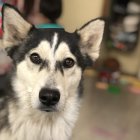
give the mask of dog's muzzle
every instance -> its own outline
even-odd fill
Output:
[[[42,104],[43,105],[42,110],[49,112],[56,110],[55,109],[55,105],[59,102],[60,98],[60,92],[58,90],[54,89],[43,88],[39,93],[39,99]]]

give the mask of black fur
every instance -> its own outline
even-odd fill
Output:
[[[1,125],[0,126],[0,131],[4,128],[9,128],[10,122],[9,124],[8,117],[8,113],[7,102],[7,100],[8,102],[7,97],[3,97],[5,98],[1,98],[0,105],[0,112],[1,110],[0,119],[1,117],[0,122]]]
[[[48,62],[45,60],[44,60],[40,67],[40,71],[45,67],[49,69],[49,62]]]
[[[56,72],[58,69],[62,74],[63,76],[64,74],[64,72],[62,64],[59,60],[58,62],[57,60],[55,68]]]
[[[10,123],[8,118],[9,114],[8,116],[9,112],[8,104],[10,101],[14,101],[16,104],[18,99],[16,98],[12,89],[12,87],[10,83],[12,82],[10,82],[11,80],[11,76],[8,74],[6,74],[4,79],[5,81],[5,85],[3,90],[0,90],[0,112],[1,110],[0,117],[0,125],[1,123],[0,127],[0,131],[4,129],[10,129]],[[12,74],[12,71],[11,72]]]

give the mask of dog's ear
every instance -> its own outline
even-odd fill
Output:
[[[93,20],[84,25],[83,27],[76,31],[77,33],[80,37],[80,45],[79,43],[80,49],[81,51],[84,56],[86,56],[90,57],[92,61],[94,61],[98,58],[100,49],[100,45],[102,40],[104,29],[104,20],[98,19],[94,20]]]
[[[32,25],[25,20],[21,15],[17,9],[16,9],[12,6],[8,4],[4,4],[2,10],[2,20],[3,24],[2,22],[3,34],[3,43],[4,47],[9,47],[18,45],[19,43],[20,42],[25,38],[32,27]]]

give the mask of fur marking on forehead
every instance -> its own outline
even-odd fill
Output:
[[[58,41],[58,34],[56,33],[55,32],[52,40],[52,45],[53,53],[57,45]]]

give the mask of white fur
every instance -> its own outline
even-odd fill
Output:
[[[71,129],[72,129],[77,118],[78,106],[76,98],[70,98],[68,102],[65,111],[61,113],[57,112],[56,113],[48,114],[45,112],[33,111],[32,109],[27,111],[28,110],[22,110],[16,111],[15,106],[11,105],[11,110],[9,118],[12,125],[12,135],[16,137],[16,139],[17,140],[58,140],[56,139],[63,140],[68,140],[71,134]],[[10,140],[15,140],[15,139],[11,139],[10,137]],[[30,110],[30,114],[29,112]]]

